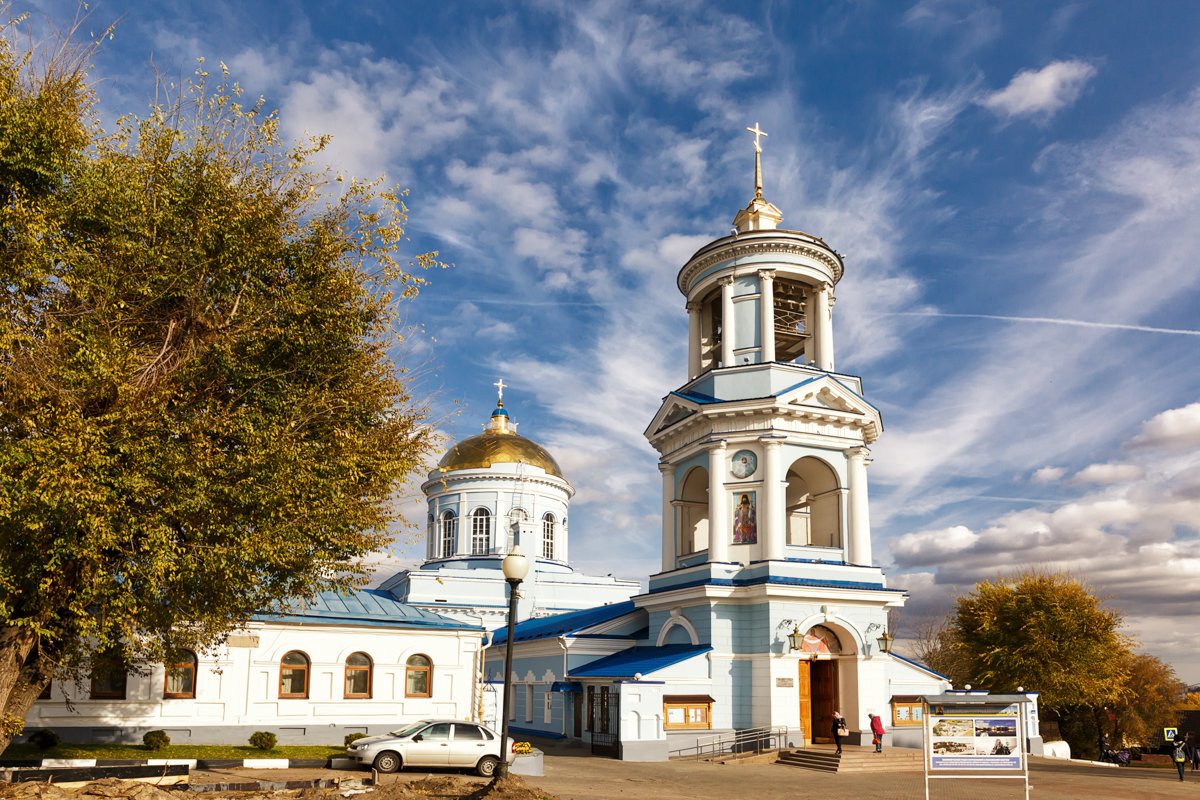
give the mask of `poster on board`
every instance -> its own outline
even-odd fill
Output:
[[[930,769],[979,770],[1022,770],[1019,712],[1016,704],[1004,706],[955,706],[930,705],[927,722],[930,739]]]

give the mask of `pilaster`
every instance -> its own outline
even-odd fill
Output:
[[[765,523],[765,557],[770,560],[781,560],[784,556],[786,540],[786,530],[784,500],[784,477],[781,473],[781,441],[777,439],[763,440],[764,451],[763,480],[764,508],[760,510],[760,521]]]
[[[733,294],[734,279],[731,275],[720,278],[722,311],[721,329],[721,367],[729,367],[734,365],[735,328]]]
[[[727,493],[725,487],[725,473],[727,469],[726,446],[725,440],[715,442],[709,451],[709,545],[708,550],[710,562],[727,562],[729,558],[728,553],[730,534],[730,525]]]
[[[662,571],[666,572],[675,568],[677,552],[677,523],[675,517],[675,506],[674,502],[675,486],[675,468],[673,464],[660,463],[659,468],[662,478]]]
[[[847,560],[851,563],[859,565],[870,565],[872,557],[871,549],[866,469],[868,449],[864,447],[854,447],[846,450],[847,460],[849,531],[847,550]]]
[[[688,374],[689,380],[699,375],[701,371],[701,305],[697,302],[690,302],[686,304],[689,321]]]
[[[775,270],[762,270],[758,271],[760,294],[760,319],[761,361],[765,363],[773,362],[776,358],[775,349],[775,334],[773,289],[775,274]]]
[[[815,347],[815,361],[818,368],[827,371],[832,371],[834,366],[831,312],[831,298],[832,286],[826,282],[815,288],[812,296],[813,300],[812,321],[814,327]]]

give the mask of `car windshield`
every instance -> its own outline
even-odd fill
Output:
[[[430,724],[431,720],[423,720],[411,724],[401,729],[390,732],[390,735],[400,737],[408,736]]]

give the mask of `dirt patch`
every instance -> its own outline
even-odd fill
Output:
[[[454,776],[431,776],[416,781],[389,783],[361,793],[349,794],[337,789],[308,789],[284,791],[216,792],[197,794],[167,791],[148,784],[116,779],[103,779],[79,788],[63,788],[52,784],[28,782],[13,784],[0,784],[0,800],[432,800],[556,800],[555,798],[530,786],[519,776],[496,777],[486,784]]]

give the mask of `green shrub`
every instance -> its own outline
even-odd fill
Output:
[[[344,738],[344,743],[347,747],[359,739],[367,738],[367,734],[358,732],[347,734]]]
[[[170,738],[166,732],[162,730],[152,730],[143,735],[143,745],[149,750],[160,750],[170,745]]]
[[[270,750],[274,748],[278,739],[274,733],[266,731],[259,731],[252,734],[249,739],[250,745],[261,750]]]
[[[37,731],[32,734],[28,737],[28,741],[43,751],[51,749],[59,745],[61,740],[59,735],[53,730],[46,729]]]

